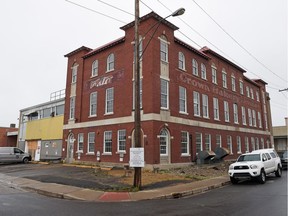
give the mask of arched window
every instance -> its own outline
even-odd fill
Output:
[[[162,35],[160,39],[160,53],[161,61],[169,62],[168,61],[168,42],[166,36]]]
[[[91,73],[92,77],[99,75],[98,74],[98,60],[95,60],[92,64],[92,75]]]
[[[162,156],[168,155],[168,133],[166,129],[162,129],[159,136],[160,140],[160,155],[164,155]]]
[[[181,52],[179,52],[178,57],[178,68],[182,70],[185,70],[185,57],[183,53]]]
[[[193,75],[199,76],[197,75],[199,75],[198,72],[198,64],[196,60],[194,58],[192,61],[193,73],[192,71]]]
[[[107,72],[114,70],[114,62],[115,64],[114,59],[114,55],[112,52],[107,58]]]

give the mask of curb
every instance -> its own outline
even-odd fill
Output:
[[[204,193],[211,190],[223,187],[231,184],[230,181],[225,181],[227,182],[221,182],[223,183],[216,184],[212,186],[206,186],[189,190],[182,192],[175,192],[167,195],[163,195],[158,197],[150,198],[153,199],[177,199],[185,197],[199,194]]]

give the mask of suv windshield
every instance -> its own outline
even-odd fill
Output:
[[[238,160],[237,160],[238,162],[245,161],[260,161],[260,154],[250,154],[248,155],[243,155],[239,156]]]

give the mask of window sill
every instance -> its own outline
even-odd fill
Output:
[[[165,111],[169,111],[169,108],[161,107],[160,109]]]
[[[181,157],[190,157],[192,155],[188,154],[181,154]]]
[[[190,115],[186,112],[183,112],[179,111],[179,114],[188,115]]]
[[[106,152],[108,153],[102,153],[103,156],[111,156],[113,154],[110,152]]]
[[[116,154],[126,154],[126,151],[117,151]]]
[[[104,116],[113,115],[115,113],[113,112],[109,113],[105,113]]]
[[[92,118],[97,117],[97,115],[89,115],[88,118]]]
[[[87,153],[85,154],[89,156],[90,154],[92,156],[96,154],[93,152],[94,153],[90,152],[92,153]]]
[[[83,153],[83,150],[78,150],[80,151],[76,151],[76,153]]]

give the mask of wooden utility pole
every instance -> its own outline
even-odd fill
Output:
[[[134,24],[135,30],[135,42],[134,46],[135,54],[134,63],[135,83],[134,81],[135,87],[135,99],[134,97],[135,102],[134,123],[134,142],[135,148],[140,148],[141,146],[141,128],[140,107],[140,72],[139,51],[139,28],[138,30],[139,24],[139,0],[135,0],[135,26]],[[141,189],[141,167],[135,167],[134,170],[134,182],[133,186],[138,188]]]

